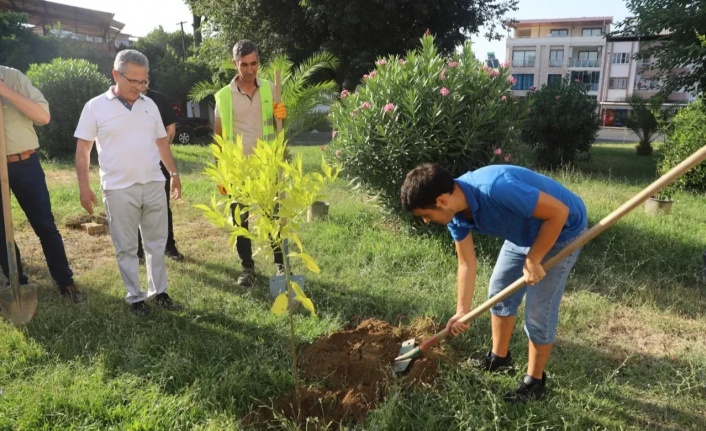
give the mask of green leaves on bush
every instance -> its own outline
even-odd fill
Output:
[[[702,98],[679,111],[673,119],[661,150],[663,156],[658,168],[660,175],[664,174],[702,147],[706,142],[706,106]],[[698,165],[676,180],[672,187],[699,192],[706,191],[706,167],[703,163]]]
[[[592,144],[595,140],[600,126],[596,101],[589,98],[587,94],[588,88],[585,84],[570,81],[567,76],[548,85],[543,85],[539,90],[529,92],[527,98],[530,105],[529,111],[522,128],[522,140],[534,149],[537,163],[543,168],[554,169],[564,164],[572,164],[580,153],[588,153]]]
[[[504,153],[504,163],[513,161],[509,148],[517,132],[516,123],[522,116],[522,108],[509,94],[511,83],[507,68],[489,69],[474,58],[470,42],[465,44],[461,52],[448,59],[439,55],[432,36],[423,36],[420,49],[408,52],[405,58],[395,57],[379,59],[375,70],[364,76],[357,93],[342,92],[340,101],[332,106],[331,116],[334,129],[331,150],[344,162],[348,175],[357,177],[362,184],[379,194],[382,204],[392,211],[400,213],[399,190],[407,172],[423,162],[437,162],[458,175],[489,164],[498,148]]]
[[[70,157],[74,155],[76,147],[74,133],[76,126],[85,103],[92,98],[106,91],[110,84],[107,78],[99,72],[96,65],[82,59],[66,59],[58,58],[49,63],[31,65],[27,75],[32,82],[43,94],[49,103],[51,116],[50,124],[37,129],[40,141],[40,149],[48,156],[54,158]]]

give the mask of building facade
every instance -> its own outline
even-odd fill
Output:
[[[654,59],[648,58],[635,59],[645,48],[660,41],[666,35],[654,36],[606,36],[610,31],[612,17],[599,17],[526,20],[508,23],[513,30],[513,35],[507,39],[507,58],[515,83],[512,88],[512,94],[523,98],[527,92],[559,79],[568,74],[571,80],[581,82],[589,86],[588,95],[598,102],[602,121],[605,126],[624,126],[623,120],[629,108],[624,99],[635,94],[647,99],[657,94],[660,84],[656,78],[657,70],[648,70]],[[669,95],[666,106],[683,106],[693,99],[692,95],[682,92]],[[683,70],[674,70],[677,74]]]

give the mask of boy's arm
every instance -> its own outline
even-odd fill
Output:
[[[446,328],[455,336],[470,328],[470,324],[458,322],[458,319],[470,312],[475,286],[477,271],[477,261],[471,232],[464,239],[455,243],[458,261],[457,280],[457,309],[455,314],[448,322]]]
[[[527,255],[523,271],[525,275],[525,280],[531,285],[541,280],[546,275],[541,263],[548,252],[549,252],[556,242],[569,216],[569,208],[563,203],[557,199],[541,191],[536,206],[532,214],[534,217],[543,220],[543,221],[536,238]]]

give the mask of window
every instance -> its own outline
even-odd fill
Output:
[[[512,87],[512,90],[529,90],[534,84],[534,74],[514,74],[512,75],[516,82]]]
[[[531,36],[531,29],[518,29],[516,32],[516,37],[519,38],[530,38]]]
[[[568,29],[553,29],[551,30],[550,31],[550,36],[553,37],[559,37],[568,36]]]
[[[547,80],[547,84],[550,85],[551,85],[555,82],[560,82],[562,78],[562,75],[560,74],[548,74]]]
[[[630,59],[629,54],[627,53],[613,53],[612,56],[612,64],[625,64],[629,63]]]
[[[534,50],[530,51],[518,50],[514,50],[512,56],[512,67],[534,67],[535,63],[535,59],[536,53]]]
[[[635,81],[635,90],[641,90],[645,91],[654,90],[659,90],[659,81],[656,79],[648,78],[644,78],[640,75],[637,75]]]
[[[577,83],[581,83],[585,84],[589,86],[589,91],[597,91],[599,83],[600,77],[600,72],[582,71],[572,71],[570,77],[571,81]]]
[[[603,31],[602,28],[583,28],[582,31],[582,36],[599,36],[603,35]]]
[[[579,59],[582,60],[596,60],[598,57],[598,52],[596,51],[580,51],[579,54]]]
[[[598,59],[598,51],[578,51],[578,59],[571,58],[569,62],[569,67],[601,67],[601,60]]]
[[[626,89],[627,87],[627,78],[610,78],[609,83],[609,89]]]
[[[563,59],[564,53],[563,49],[551,49],[550,52],[550,67],[562,67],[563,65]]]

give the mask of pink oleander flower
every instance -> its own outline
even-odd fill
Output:
[[[451,68],[456,68],[458,66],[458,62],[456,61],[452,61],[448,63],[448,66]]]
[[[407,64],[407,62],[404,58],[400,58],[399,61],[399,63],[403,65]]]
[[[446,78],[446,76],[443,71],[439,76],[440,81],[441,80],[445,80]]]
[[[499,70],[491,69],[488,73],[490,77],[492,77],[499,76],[500,74]]]
[[[333,130],[335,131],[332,131],[332,139],[335,139],[337,135],[337,131]]]
[[[367,102],[363,102],[360,107],[362,109],[369,109],[371,108],[371,104],[370,103],[366,101]]]
[[[559,95],[555,96],[556,101],[557,100],[560,100],[562,98],[560,97],[562,96]]]
[[[377,76],[377,71],[374,70],[370,72],[369,77],[372,78],[376,76]]]
[[[511,160],[511,154],[510,156],[509,154],[505,156],[504,159],[505,162],[510,162]]]
[[[529,91],[535,91],[536,89],[536,87],[534,86],[530,86],[529,89]]]
[[[491,69],[486,65],[483,65],[483,68],[482,69],[487,72]]]
[[[448,88],[444,87],[443,86],[440,90],[440,94],[443,96],[447,96],[450,92]]]
[[[384,59],[381,59],[377,61],[376,60],[376,65],[383,65],[387,64],[387,63],[386,59],[382,58]]]
[[[507,98],[504,94],[501,98],[501,101],[506,101],[507,99]]]
[[[384,106],[383,111],[386,113],[394,110],[396,106],[392,103],[388,103]]]
[[[341,150],[339,149],[340,150],[336,150],[334,154],[335,154],[336,157],[340,157],[341,155]]]
[[[517,84],[516,83],[516,79],[515,78],[511,76],[509,79],[509,82],[513,85]]]
[[[502,66],[503,68],[507,68],[509,67],[509,63],[510,62],[507,61],[503,62]]]
[[[349,90],[344,89],[341,93],[340,96],[340,98],[344,98],[348,97],[350,93]]]
[[[363,80],[367,80],[369,77],[369,75],[368,74],[364,74],[362,78]]]
[[[496,148],[493,153],[495,154],[493,155],[502,155],[502,149],[500,148]]]

